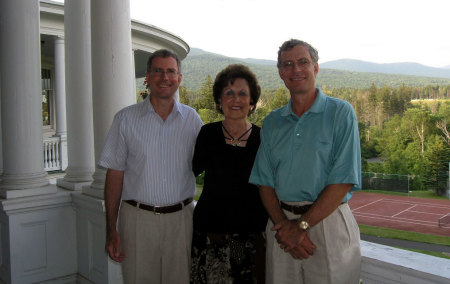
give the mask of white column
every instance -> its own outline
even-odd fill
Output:
[[[65,78],[65,68],[64,43],[64,39],[60,38],[55,38],[54,45],[54,54],[55,76],[55,84],[56,106],[56,136],[64,137],[67,135],[66,124],[66,101]]]
[[[42,98],[40,94],[41,87],[39,19],[39,0],[25,1],[2,0],[0,6],[0,32],[1,36],[0,41],[1,83],[1,103],[3,150],[3,173],[0,185],[0,196],[7,199],[17,197],[27,196],[56,191],[56,187],[46,187],[49,183],[47,174],[44,170],[42,130]]]
[[[133,82],[131,88],[132,86],[132,90],[131,90],[134,95],[134,99],[133,103],[136,103],[137,101],[137,93],[136,84],[136,80],[135,69],[136,71],[135,64],[135,49],[132,49],[132,70],[133,70],[131,74],[130,74],[132,82]]]
[[[66,114],[66,101],[65,78],[65,67],[64,44],[64,39],[57,37],[54,42],[54,55],[55,77],[55,97],[56,127],[55,136],[60,138],[59,145],[59,158],[61,165],[61,170],[66,170],[68,162],[67,141]]]
[[[94,171],[94,145],[93,122],[91,57],[90,4],[90,0],[66,0],[64,9],[66,63],[65,68],[66,80],[67,132],[68,154],[68,166],[64,178],[57,181],[57,185],[72,190],[81,190],[82,186],[90,185]]]
[[[91,1],[91,25],[93,96],[94,140],[96,163],[101,153],[107,133],[111,125],[114,116],[120,109],[131,104],[135,101],[135,94],[132,93],[133,85],[130,74],[133,74],[131,53],[132,49],[131,44],[131,33],[130,4],[129,0],[99,0],[95,1]],[[94,180],[91,186],[83,189],[84,193],[98,197],[103,199],[103,193],[105,174],[105,170],[101,169],[97,167],[93,177]]]

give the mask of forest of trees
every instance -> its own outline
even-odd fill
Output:
[[[321,88],[328,95],[346,100],[352,104],[358,117],[363,161],[363,171],[403,175],[411,175],[411,181],[410,190],[434,190],[440,195],[446,190],[448,178],[448,170],[450,158],[450,134],[448,124],[450,120],[450,85],[417,87],[405,86],[397,87],[377,87],[373,83],[370,88],[361,89],[349,88]],[[222,116],[216,112],[212,92],[213,79],[208,74],[198,91],[192,91],[184,87],[180,87],[180,101],[196,109],[205,123],[221,120]],[[263,89],[256,111],[250,116],[250,121],[261,127],[264,118],[269,112],[286,104],[290,98],[286,88],[281,87],[277,89]],[[379,158],[382,163],[367,163],[369,158]]]

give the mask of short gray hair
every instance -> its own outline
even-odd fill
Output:
[[[295,39],[291,39],[289,40],[284,42],[280,47],[278,53],[277,68],[281,68],[282,64],[281,60],[281,56],[283,52],[291,49],[298,45],[303,46],[307,48],[310,54],[312,60],[314,64],[318,62],[319,58],[318,51],[308,43],[300,40]]]

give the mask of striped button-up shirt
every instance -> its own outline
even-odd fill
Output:
[[[197,135],[202,125],[202,121],[196,111],[188,106],[175,102],[173,109],[165,121],[155,112],[151,103],[148,98],[142,102],[125,108],[118,112],[115,116],[98,163],[100,167],[124,171],[124,179],[122,195],[122,200],[133,200],[155,206],[164,206],[176,203],[193,196],[195,192],[195,178],[192,171],[192,162],[193,152]]]

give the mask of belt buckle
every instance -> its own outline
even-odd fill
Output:
[[[155,215],[159,215],[162,213],[159,212],[155,212],[157,211],[155,210],[161,206],[154,206],[153,208],[153,212]]]

